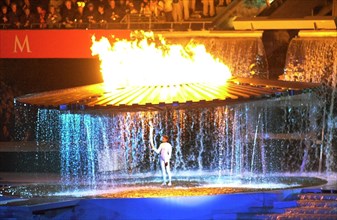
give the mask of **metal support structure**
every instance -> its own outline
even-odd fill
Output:
[[[26,104],[42,108],[47,108],[63,110],[82,110],[86,109],[97,110],[108,109],[111,111],[142,111],[161,110],[170,108],[181,109],[200,107],[214,107],[253,101],[270,99],[296,95],[314,89],[320,85],[309,83],[289,82],[248,78],[233,78],[222,85],[214,85],[203,83],[196,83],[166,86],[148,86],[128,87],[115,90],[110,92],[106,91],[103,84],[97,84],[61,90],[32,94],[20,97],[16,99],[17,104]],[[134,98],[130,98],[131,93]],[[147,94],[156,94],[155,96]],[[120,97],[126,97],[121,99]]]

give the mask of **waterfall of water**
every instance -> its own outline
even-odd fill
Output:
[[[46,142],[51,141],[55,142],[55,138],[59,138],[61,157],[61,167],[62,181],[76,186],[83,184],[88,185],[94,188],[103,184],[113,184],[116,174],[159,173],[159,157],[150,150],[149,143],[149,121],[154,124],[154,144],[158,148],[161,134],[169,134],[170,142],[173,146],[172,167],[175,173],[186,170],[200,170],[217,171],[219,178],[226,175],[257,174],[300,170],[311,171],[315,169],[315,163],[309,160],[317,143],[312,141],[310,131],[316,129],[316,121],[310,118],[315,118],[317,112],[314,103],[313,94],[308,93],[297,97],[281,97],[272,101],[264,102],[255,102],[230,106],[194,109],[140,112],[111,113],[107,111],[85,112],[79,112],[48,110],[39,110],[37,137]],[[304,150],[298,149],[297,144],[304,145]],[[59,129],[59,135],[52,134]],[[288,117],[282,117],[285,111]]]
[[[336,109],[335,105],[336,99],[336,77],[337,73],[336,69],[337,61],[337,39],[333,37],[305,37],[293,39],[290,44],[287,55],[286,66],[284,77],[286,80],[308,82],[322,83],[322,87],[320,91],[321,106],[320,107],[321,117],[317,126],[319,126],[321,130],[321,139],[320,152],[318,156],[319,164],[319,171],[323,171],[323,163],[325,163],[324,169],[328,172],[337,172],[337,158],[336,131]]]

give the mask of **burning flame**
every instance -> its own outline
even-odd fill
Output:
[[[205,46],[191,42],[187,46],[177,45],[169,45],[161,35],[157,41],[155,38],[153,32],[134,32],[131,36],[131,40],[118,40],[111,45],[108,39],[103,37],[97,42],[95,36],[92,37],[93,44],[91,48],[93,56],[98,55],[101,62],[101,71],[103,75],[104,82],[108,89],[114,89],[129,86],[177,85],[181,84],[198,83],[203,83],[224,84],[231,76],[229,68],[218,59],[214,57],[206,51]]]

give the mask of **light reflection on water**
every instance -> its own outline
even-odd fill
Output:
[[[218,176],[211,172],[198,172],[194,177],[191,173],[185,172],[186,175],[174,176],[173,180],[172,187],[165,186],[161,186],[161,177],[158,175],[144,174],[142,178],[140,174],[133,176],[117,175],[115,181],[111,181],[110,184],[97,184],[95,188],[85,184],[78,186],[75,190],[72,186],[59,183],[29,184],[13,186],[5,188],[1,191],[1,195],[8,196],[18,196],[23,198],[44,197],[69,197],[120,198],[139,198],[158,197],[181,196],[189,196],[212,195],[245,192],[263,191],[285,189],[316,186],[325,184],[328,181],[314,177],[276,175],[264,176]]]

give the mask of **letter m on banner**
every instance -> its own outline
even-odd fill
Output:
[[[30,49],[29,40],[28,35],[25,35],[25,39],[24,37],[23,41],[20,41],[19,37],[16,35],[15,34],[14,46],[14,50],[13,52],[15,53],[22,52],[20,53],[24,52],[31,53],[32,51]]]

